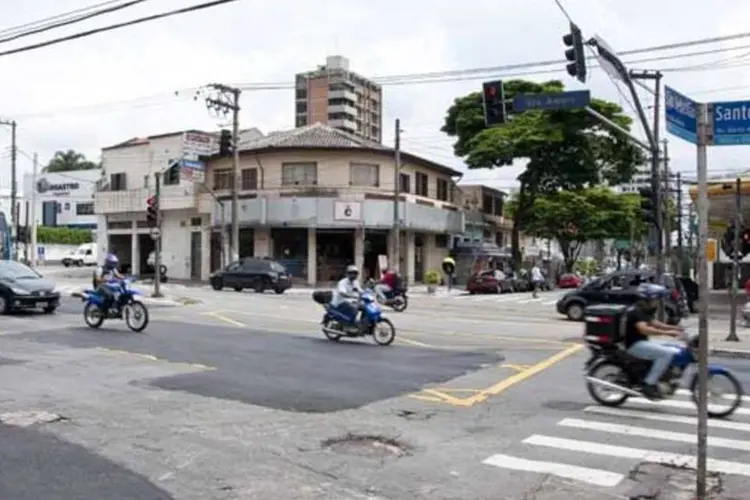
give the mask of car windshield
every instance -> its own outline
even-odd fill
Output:
[[[271,269],[276,272],[281,273],[285,273],[286,271],[286,269],[281,264],[274,262],[272,262],[271,265]]]
[[[31,268],[19,263],[10,261],[7,261],[0,264],[0,277],[13,280],[32,279],[42,278],[42,276]]]

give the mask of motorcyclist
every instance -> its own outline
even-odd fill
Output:
[[[644,283],[635,288],[638,297],[634,306],[628,311],[626,320],[625,343],[627,351],[630,355],[642,360],[653,361],[652,367],[644,380],[643,391],[644,395],[652,400],[662,397],[657,382],[669,367],[674,356],[679,353],[679,348],[652,341],[649,337],[656,336],[664,336],[679,337],[682,333],[682,329],[662,323],[654,318],[657,308],[659,299],[668,295],[667,289],[660,285]]]
[[[349,265],[346,269],[346,273],[345,277],[339,280],[333,294],[331,305],[351,319],[354,324],[357,320],[357,316],[359,311],[358,304],[359,297],[363,290],[358,280],[359,274],[359,269],[354,265]]]
[[[117,293],[115,288],[109,282],[113,280],[119,280],[124,278],[117,270],[119,260],[116,255],[110,253],[105,256],[102,266],[97,267],[94,273],[94,287],[104,298],[104,311],[105,315],[114,303]]]
[[[386,294],[398,288],[398,282],[399,280],[397,270],[390,268],[388,268],[383,275],[380,281],[375,286],[375,291],[379,299],[384,303],[386,300]]]

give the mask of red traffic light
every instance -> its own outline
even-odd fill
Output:
[[[147,205],[147,206],[152,207],[156,205],[156,197],[152,195],[153,196],[149,196],[146,201]]]
[[[747,242],[750,241],[750,230],[745,230],[742,235],[742,239]]]
[[[497,90],[495,86],[493,85],[487,87],[487,95],[492,98],[494,98],[497,94]]]

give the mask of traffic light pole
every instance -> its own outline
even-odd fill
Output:
[[[732,274],[730,296],[730,331],[726,341],[739,341],[736,328],[738,309],[738,294],[741,252],[740,243],[740,238],[742,223],[741,217],[742,205],[741,178],[736,178],[734,194],[735,201],[734,230],[732,264]]]
[[[161,205],[160,201],[161,189],[161,173],[159,172],[154,173],[155,179],[155,192],[156,214],[157,214],[156,221],[155,253],[155,257],[154,261],[155,269],[154,288],[152,296],[158,298],[163,297],[161,290],[161,252],[162,248],[161,219]]]

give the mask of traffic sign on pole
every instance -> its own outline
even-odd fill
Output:
[[[716,145],[750,145],[750,101],[736,101],[732,102],[722,102],[709,104],[709,124],[713,126],[713,141],[709,144]]]
[[[684,95],[677,92],[669,86],[665,86],[665,115],[667,132],[693,144],[697,144],[697,133],[696,102]]]
[[[574,91],[554,93],[528,94],[519,94],[514,96],[513,103],[514,111],[521,112],[531,110],[553,110],[582,108],[588,106],[591,100],[590,91],[584,90],[582,91]]]

